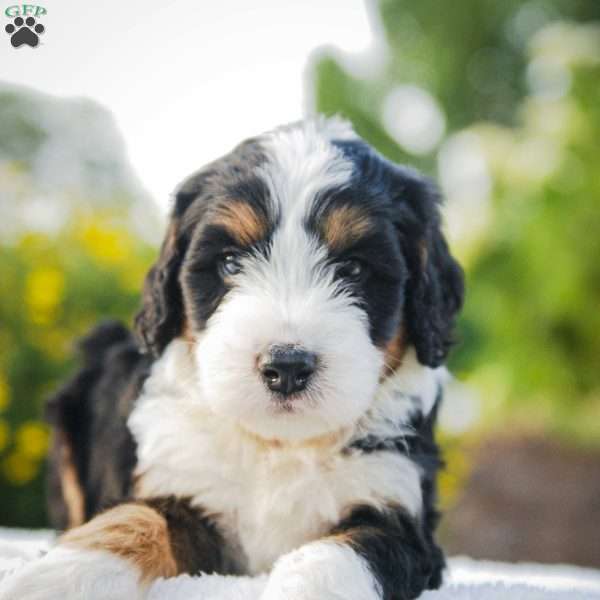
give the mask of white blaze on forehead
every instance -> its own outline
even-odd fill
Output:
[[[277,225],[272,237],[268,256],[256,255],[248,259],[227,304],[234,305],[240,296],[244,307],[250,306],[253,299],[264,308],[268,307],[269,325],[263,325],[260,332],[248,337],[255,341],[261,339],[265,346],[269,343],[298,343],[313,351],[323,351],[324,347],[340,341],[338,330],[356,330],[356,335],[368,337],[366,314],[355,306],[351,298],[340,292],[339,285],[334,279],[332,269],[326,264],[327,250],[306,228],[305,223],[317,198],[325,191],[342,187],[348,184],[352,175],[353,165],[331,141],[357,138],[348,123],[340,120],[318,117],[290,126],[282,127],[264,135],[260,142],[268,159],[256,170],[267,184],[273,212]],[[343,354],[338,348],[336,353]]]
[[[357,139],[349,124],[338,119],[315,118],[295,125],[277,129],[263,136],[260,142],[268,157],[266,163],[258,168],[258,173],[266,182],[275,213],[280,220],[280,226],[284,228],[293,224],[299,225],[309,213],[313,202],[319,193],[328,189],[342,187],[348,183],[352,174],[353,165],[336,146],[332,144],[332,140]]]
[[[357,139],[350,125],[342,120],[318,117],[294,125],[280,128],[264,135],[260,142],[267,156],[266,162],[258,168],[258,174],[267,184],[274,217],[278,224],[271,241],[271,249],[267,260],[260,260],[248,266],[248,272],[254,280],[247,288],[263,289],[275,302],[282,323],[293,321],[313,303],[316,311],[323,311],[328,302],[332,303],[336,290],[336,284],[324,265],[326,254],[325,248],[307,231],[304,225],[314,205],[315,199],[326,190],[337,189],[347,185],[352,175],[353,165],[331,141]]]

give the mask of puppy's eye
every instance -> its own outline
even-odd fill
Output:
[[[240,261],[240,257],[234,253],[225,253],[221,259],[219,266],[222,275],[227,276],[232,276],[240,273],[242,269]]]
[[[354,283],[362,281],[366,274],[367,270],[366,266],[361,261],[354,259],[350,259],[340,264],[337,269],[337,276],[350,282],[354,282]]]

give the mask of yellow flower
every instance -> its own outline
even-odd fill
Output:
[[[0,452],[4,450],[8,445],[10,438],[10,428],[8,423],[6,420],[0,419]]]
[[[41,324],[46,324],[52,321],[63,298],[65,283],[63,273],[57,269],[46,267],[39,267],[28,273],[25,283],[25,302],[31,319],[34,323]]]
[[[4,475],[7,480],[14,485],[24,485],[30,482],[37,475],[39,464],[30,460],[29,458],[15,451],[4,459],[1,466]]]
[[[10,399],[9,390],[8,384],[4,376],[0,373],[0,412],[4,411],[8,407],[10,403]]]
[[[16,443],[17,451],[29,459],[34,460],[38,460],[44,457],[48,448],[48,439],[49,437],[47,428],[40,422],[29,421],[20,426],[16,434]]]
[[[80,237],[81,240],[88,253],[97,260],[100,264],[112,265],[119,264],[126,260],[132,251],[130,240],[126,237],[125,233],[114,228],[111,229],[108,224],[91,223],[81,231]]]

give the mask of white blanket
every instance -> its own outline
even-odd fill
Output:
[[[450,558],[446,582],[441,590],[423,593],[421,600],[600,600],[600,571],[563,565],[511,564],[472,560],[464,557]],[[229,577],[208,575],[200,577],[181,576],[175,579],[161,580],[154,584],[150,592],[150,600],[258,600],[266,579],[265,577]],[[41,555],[51,544],[53,537],[52,532],[34,532],[0,529],[0,585],[25,564]]]

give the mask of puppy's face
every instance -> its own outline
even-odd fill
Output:
[[[179,190],[171,225],[159,260],[147,279],[145,307],[138,318],[138,327],[149,349],[159,354],[170,339],[184,334],[192,342],[197,371],[198,396],[217,414],[236,421],[243,428],[265,439],[300,440],[323,435],[353,424],[370,407],[380,381],[398,367],[406,344],[414,343],[424,364],[439,364],[447,349],[449,330],[462,293],[460,272],[448,254],[438,230],[436,201],[428,185],[412,173],[390,165],[338,121],[313,121],[281,129],[248,142],[187,180]],[[410,325],[411,296],[421,295],[420,303],[436,302],[438,315],[412,315],[415,320],[430,318],[428,341],[419,340],[424,323]],[[435,276],[436,282],[429,281],[429,299],[423,281]],[[457,280],[443,285],[443,277]]]

